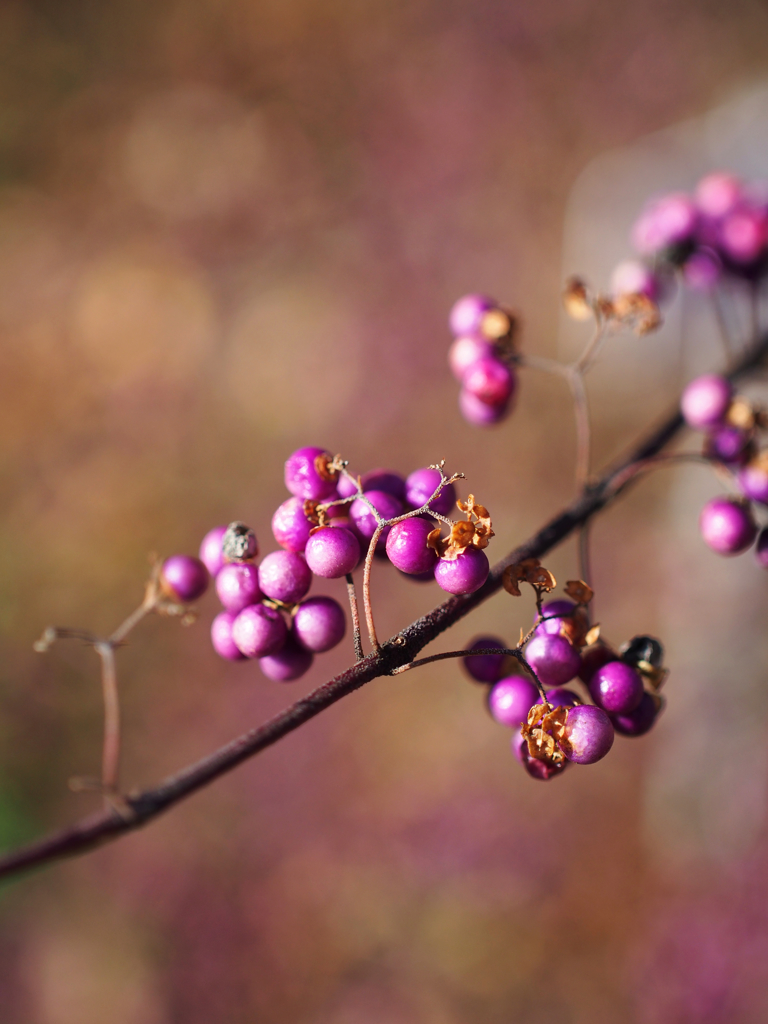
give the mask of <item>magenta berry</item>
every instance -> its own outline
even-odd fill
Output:
[[[205,593],[210,579],[208,571],[204,563],[197,557],[186,555],[177,555],[169,557],[163,564],[160,575],[160,581],[162,589],[170,598],[183,604],[195,601]]]
[[[611,720],[615,731],[625,736],[636,737],[646,734],[653,726],[661,710],[661,703],[659,698],[654,698],[650,693],[644,692],[640,702],[635,710],[628,714],[612,715]]]
[[[738,473],[738,485],[743,495],[749,499],[768,506],[768,465],[764,462],[747,463]]]
[[[516,376],[513,370],[493,355],[481,358],[467,368],[462,379],[462,390],[489,405],[496,407],[505,406],[511,399],[516,388]]]
[[[312,579],[312,573],[303,557],[295,552],[281,550],[269,554],[262,561],[258,571],[259,587],[264,595],[274,600],[287,604],[292,604],[301,600],[308,592]]]
[[[481,330],[483,318],[486,313],[498,305],[493,299],[486,295],[475,293],[462,296],[452,307],[449,317],[449,325],[454,337],[482,336]]]
[[[596,671],[589,684],[589,691],[595,703],[611,714],[623,715],[632,713],[638,706],[643,696],[643,685],[641,676],[633,667],[621,661],[616,660],[607,663]]]
[[[744,266],[754,263],[762,254],[768,238],[768,222],[765,211],[760,208],[746,206],[737,208],[728,214],[719,224],[718,239],[720,247],[726,257],[735,264]]]
[[[259,603],[244,608],[237,616],[232,626],[232,638],[239,650],[248,658],[259,658],[277,653],[285,644],[288,631],[282,614],[272,607]]]
[[[391,494],[401,502],[405,501],[406,482],[403,476],[395,471],[384,469],[375,469],[365,473],[361,478],[362,489],[364,493],[371,491],[381,491]]]
[[[571,707],[576,705],[582,703],[577,694],[566,688],[559,687],[552,689],[546,691],[547,702],[554,708],[559,706],[566,707]],[[539,704],[541,700],[539,697]]]
[[[328,478],[322,471],[323,464],[332,458],[324,449],[313,447],[305,447],[294,452],[285,463],[285,485],[292,494],[304,500],[324,501],[336,493],[336,480]]]
[[[299,604],[294,613],[293,626],[293,634],[298,645],[314,653],[322,653],[336,646],[344,637],[346,630],[346,617],[340,604],[331,597],[323,596],[314,596],[307,599]]]
[[[714,250],[707,248],[699,248],[692,253],[683,266],[683,273],[685,284],[698,291],[708,291],[715,287],[721,278],[723,271],[722,261]]]
[[[611,749],[614,739],[614,729],[606,712],[600,708],[589,705],[580,705],[568,709],[564,731],[566,736],[559,742],[564,754],[569,760],[579,764],[592,764],[603,758]]]
[[[727,556],[737,555],[748,549],[756,537],[758,529],[749,506],[737,499],[726,497],[711,499],[704,507],[699,518],[700,531],[705,542],[714,552]]]
[[[312,572],[321,577],[332,579],[340,578],[353,571],[360,561],[360,545],[356,537],[350,530],[343,527],[326,526],[315,531],[307,542],[305,554],[307,565]]]
[[[492,426],[502,421],[508,414],[510,410],[510,402],[495,406],[488,404],[462,388],[459,394],[459,408],[463,418],[469,423],[475,426],[484,427]]]
[[[441,475],[439,470],[426,467],[414,471],[407,477],[406,484],[405,500],[412,509],[422,508],[430,501],[429,508],[442,515],[447,515],[455,508],[456,496],[455,486],[451,483],[445,485],[438,496],[431,501],[432,496],[440,484]]]
[[[578,673],[581,662],[579,653],[566,637],[560,635],[540,634],[533,637],[526,648],[525,655],[528,662],[545,688],[559,687],[573,679]]]
[[[705,216],[712,218],[721,218],[737,207],[743,195],[743,185],[739,178],[727,172],[715,172],[706,176],[699,181],[694,194],[695,201],[698,208]]]
[[[507,655],[501,654],[493,654],[491,655],[465,656],[462,660],[463,667],[469,676],[477,682],[489,684],[497,682],[502,676]],[[473,640],[467,648],[469,650],[507,648],[505,642],[496,636],[479,636]]]
[[[578,676],[587,686],[597,670],[609,662],[617,659],[617,654],[604,644],[598,644],[587,648],[581,652],[581,664],[579,669]]]
[[[727,412],[733,396],[733,391],[730,382],[722,376],[709,374],[701,376],[690,382],[684,390],[681,397],[681,411],[687,424],[695,430],[708,430],[721,424]]]
[[[632,229],[632,241],[637,251],[643,255],[650,256],[669,248],[690,241],[697,223],[697,210],[689,197],[682,193],[673,193],[649,203]]]
[[[377,527],[376,517],[366,502],[359,498],[351,503],[350,512],[350,518],[365,541],[370,541]],[[391,519],[401,515],[403,511],[403,505],[397,498],[385,491],[370,491],[364,495],[378,512],[382,519]],[[377,544],[378,549],[384,552],[389,526],[382,531]]]
[[[427,546],[427,538],[434,528],[434,521],[429,521],[420,517],[413,517],[395,524],[390,530],[386,542],[386,552],[389,559],[398,569],[410,575],[418,575],[434,571],[437,559],[435,550]]]
[[[225,563],[222,547],[222,541],[228,527],[223,525],[212,528],[204,537],[200,547],[199,554],[200,559],[206,567],[211,577],[215,577]]]
[[[494,354],[494,348],[491,342],[481,338],[473,337],[460,337],[455,339],[449,350],[448,361],[454,377],[460,382],[469,366],[480,359]]]
[[[272,532],[278,544],[287,550],[297,553],[303,552],[308,541],[312,525],[304,513],[304,500],[295,496],[288,499],[279,506],[272,517]]]
[[[264,675],[275,681],[282,682],[289,682],[299,678],[306,673],[311,666],[314,659],[313,653],[300,646],[296,641],[292,633],[289,633],[285,644],[281,650],[274,654],[259,659],[259,666]]]
[[[542,613],[544,620],[536,628],[535,635],[549,634],[554,635],[560,634],[564,624],[576,612],[577,606],[574,602],[564,599],[559,599],[542,604]]]
[[[221,569],[216,578],[216,588],[219,599],[226,610],[238,614],[243,608],[260,600],[262,596],[258,580],[258,568],[252,563],[231,563],[226,565]]]
[[[337,495],[340,498],[347,498],[357,493],[357,488],[356,477],[353,473],[348,476],[340,474],[336,487]],[[349,506],[343,506],[345,509]]]
[[[456,595],[462,595],[471,594],[482,587],[488,576],[490,569],[489,563],[484,551],[474,547],[468,547],[454,559],[439,558],[435,566],[434,573],[435,579],[440,587],[446,592]]]
[[[491,715],[499,724],[518,729],[526,720],[531,707],[539,701],[539,691],[532,681],[526,677],[519,675],[514,675],[500,679],[488,692],[488,707]]]
[[[706,437],[704,448],[704,454],[709,458],[730,465],[743,465],[748,459],[752,451],[752,432],[733,426],[725,425],[717,428]]]
[[[237,615],[231,612],[223,611],[214,618],[211,627],[211,638],[213,647],[217,654],[226,659],[234,661],[245,660],[245,656],[239,649],[232,638],[232,627]]]

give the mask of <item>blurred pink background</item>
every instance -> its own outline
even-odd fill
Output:
[[[72,643],[36,656],[31,645],[50,622],[108,632],[140,600],[149,552],[194,551],[211,525],[243,518],[271,550],[270,514],[283,498],[282,463],[293,448],[314,443],[344,454],[357,471],[384,465],[406,472],[444,457],[493,514],[496,558],[526,537],[572,494],[573,418],[558,381],[526,374],[515,415],[498,430],[480,433],[461,423],[446,360],[448,307],[461,292],[483,289],[523,311],[525,349],[547,356],[568,353],[581,329],[562,327],[558,293],[565,273],[583,270],[601,287],[646,191],[690,187],[703,159],[669,161],[669,146],[635,147],[636,139],[714,108],[767,73],[768,13],[759,2],[610,4],[601,0],[391,4],[260,0],[55,5],[22,0],[0,9],[0,487],[0,842],[7,847],[88,812],[99,799],[67,791],[67,778],[99,770],[101,707],[95,654]],[[692,469],[647,480],[594,530],[598,615],[614,643],[649,631],[669,646],[669,709],[652,736],[618,743],[606,761],[543,786],[524,776],[476,689],[452,662],[376,682],[140,833],[0,889],[0,1014],[3,1024],[529,1024],[752,1024],[768,1015],[768,846],[765,841],[766,582],[749,558],[722,563],[698,541],[696,513],[718,485]],[[270,684],[253,664],[223,664],[207,640],[216,600],[206,596],[195,626],[148,620],[119,655],[127,787],[149,785],[271,714],[350,664],[351,643],[321,658],[299,683]],[[710,347],[696,353],[700,310],[650,339],[620,338],[594,374],[596,457],[609,458],[669,404],[685,376],[718,358]],[[373,592],[382,636],[437,604],[440,594],[377,564]],[[500,595],[440,642],[448,650],[487,630],[515,640],[532,606]],[[576,574],[572,542],[545,561],[563,581]],[[691,152],[685,130],[675,152]]]

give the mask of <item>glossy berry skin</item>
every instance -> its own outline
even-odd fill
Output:
[[[255,603],[261,599],[263,595],[259,587],[257,567],[251,563],[231,563],[226,565],[221,569],[216,578],[216,588],[218,597],[225,609],[236,614],[247,606]]]
[[[505,406],[511,399],[515,391],[517,382],[516,376],[513,370],[494,356],[490,355],[480,359],[468,367],[462,379],[462,390],[472,395],[487,404],[496,407]]]
[[[730,465],[743,465],[749,458],[752,452],[752,437],[751,432],[729,425],[725,425],[717,428],[707,436],[704,447],[704,454],[709,458]]]
[[[331,597],[323,596],[311,597],[300,603],[294,614],[292,630],[295,640],[299,646],[314,653],[322,653],[335,647],[344,637],[346,630],[346,617],[340,604]]]
[[[389,559],[396,568],[410,575],[418,575],[428,572],[433,572],[437,561],[437,555],[434,549],[427,547],[427,538],[434,528],[434,522],[418,517],[413,517],[395,524],[390,530],[386,542],[386,553]]]
[[[201,560],[193,556],[183,555],[175,555],[166,559],[161,568],[160,581],[162,589],[171,599],[183,604],[195,601],[204,594],[209,585],[210,577],[207,568]]]
[[[744,496],[761,504],[768,505],[768,473],[760,464],[747,464],[738,472],[738,485]]]
[[[531,707],[539,702],[540,697],[538,689],[529,678],[519,675],[513,675],[501,679],[490,688],[487,699],[489,711],[494,720],[503,725],[517,729],[526,721]]]
[[[336,487],[338,497],[343,498],[351,497],[352,495],[357,493],[356,475],[352,473],[350,475],[355,478],[351,479],[343,474],[340,474]],[[343,507],[348,509],[348,505]]]
[[[376,517],[363,499],[359,498],[352,502],[350,509],[350,518],[365,541],[370,541],[377,527]],[[403,513],[403,505],[399,500],[389,493],[382,491],[370,491],[364,495],[376,509],[383,519],[395,518]],[[377,543],[377,549],[381,551],[385,550],[387,536],[390,528],[386,527],[382,532]]]
[[[238,614],[232,626],[232,638],[239,650],[248,658],[261,657],[277,653],[285,643],[288,631],[282,614],[275,609],[260,603],[245,608]]]
[[[577,695],[569,689],[560,687],[552,689],[546,691],[547,702],[554,708],[559,706],[566,707],[572,707],[581,703]],[[537,703],[541,703],[540,697]]]
[[[350,530],[343,527],[326,526],[313,532],[307,543],[305,553],[307,565],[312,572],[321,577],[331,579],[340,578],[353,571],[359,562],[361,553],[360,546],[357,538]]]
[[[545,619],[536,628],[534,636],[548,634],[555,635],[559,634],[565,620],[566,626],[568,617],[573,615],[577,607],[575,603],[565,599],[553,600],[542,605],[542,613]]]
[[[486,295],[475,293],[470,293],[457,300],[450,311],[449,320],[450,329],[454,337],[468,337],[475,336],[482,337],[481,327],[484,314],[498,305],[495,300]]]
[[[316,500],[321,501],[329,498],[336,493],[336,481],[323,479],[316,466],[316,459],[320,456],[329,454],[324,449],[316,447],[305,447],[294,452],[285,463],[285,485],[292,494],[304,500]]]
[[[297,553],[304,552],[312,527],[303,510],[304,500],[295,496],[288,499],[279,506],[273,515],[271,525],[273,534],[278,544],[285,549]]]
[[[206,567],[211,576],[215,578],[218,573],[225,563],[222,547],[222,540],[227,529],[226,525],[215,527],[206,534],[200,546],[199,555],[200,559]]]
[[[629,714],[623,715],[612,715],[611,720],[615,731],[625,736],[634,737],[646,734],[653,726],[661,709],[657,704],[651,694],[646,692],[643,695],[637,708]]]
[[[733,396],[732,386],[728,380],[719,375],[709,374],[696,378],[687,385],[681,396],[681,412],[688,426],[696,430],[709,430],[721,424],[727,412]]]
[[[468,367],[479,359],[495,354],[493,344],[485,339],[473,337],[460,337],[455,339],[449,350],[448,359],[451,372],[460,383]]]
[[[409,507],[414,509],[423,507],[430,499],[439,485],[442,476],[438,470],[425,467],[414,471],[407,477],[406,482],[405,500]],[[455,486],[451,483],[445,485],[438,496],[430,502],[430,509],[442,515],[447,515],[455,508],[456,496]]]
[[[528,662],[545,688],[559,687],[573,679],[578,673],[581,661],[578,651],[565,637],[559,635],[541,634],[532,638],[525,650],[525,656]]]
[[[276,654],[264,657],[259,659],[259,666],[264,675],[275,681],[282,682],[289,682],[299,678],[306,673],[311,666],[314,659],[313,653],[298,645],[292,633],[289,633],[288,638],[283,648]]]
[[[528,750],[528,745],[521,734],[513,736],[511,744],[514,753],[518,761],[522,764],[526,771],[532,778],[542,781],[546,781],[561,774],[569,765],[568,761],[564,760],[555,765],[551,765],[530,756]]]
[[[755,558],[758,565],[763,568],[768,569],[768,527],[761,530],[757,540],[755,552]]]
[[[568,710],[565,728],[565,738],[559,743],[567,759],[579,764],[592,764],[602,759],[611,749],[614,739],[614,729],[606,712],[600,708],[589,705],[579,705]]]
[[[381,491],[391,494],[401,502],[405,501],[406,482],[404,477],[395,471],[384,469],[375,469],[367,472],[361,477],[362,489],[364,493],[371,491]]]
[[[581,665],[577,676],[586,684],[588,685],[597,670],[607,663],[617,659],[617,654],[604,644],[597,644],[588,648],[581,653]]]
[[[269,554],[262,561],[258,571],[259,587],[264,595],[274,600],[289,604],[299,602],[308,592],[312,579],[312,573],[303,557],[297,553],[281,550]]]
[[[619,660],[607,663],[594,674],[589,684],[589,691],[596,704],[610,714],[622,715],[631,713],[638,707],[643,695],[643,683],[640,674],[631,666]]]
[[[454,560],[439,558],[435,566],[434,575],[438,584],[444,591],[456,595],[470,594],[482,587],[488,576],[490,569],[489,563],[484,551],[474,547],[468,547]]]
[[[462,662],[464,669],[471,678],[480,683],[491,684],[496,682],[501,678],[504,671],[506,656],[502,654],[496,655],[480,655],[473,657],[463,657]],[[507,646],[503,640],[494,636],[479,636],[473,640],[466,649],[470,650],[499,648],[503,649]]]
[[[727,497],[711,499],[703,508],[699,520],[700,531],[705,542],[713,551],[725,556],[738,555],[750,547],[756,536],[758,529],[748,505]]]
[[[223,611],[214,618],[211,627],[211,638],[213,647],[217,654],[228,660],[236,661],[245,660],[245,656],[239,649],[232,638],[232,626],[237,616],[233,612]]]
[[[509,414],[512,402],[496,406],[488,404],[462,388],[459,394],[459,408],[462,416],[466,421],[474,426],[483,427],[490,427],[502,421]]]

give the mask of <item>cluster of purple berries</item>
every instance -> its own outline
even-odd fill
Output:
[[[695,289],[706,290],[713,288],[725,274],[752,282],[763,276],[768,268],[768,191],[763,183],[746,183],[731,173],[717,172],[701,178],[691,195],[679,191],[650,200],[632,228],[631,241],[644,261],[630,260],[619,264],[614,271],[611,283],[614,294],[641,293],[658,303],[667,296],[678,271],[685,284]]]
[[[731,383],[721,375],[707,374],[695,379],[684,389],[681,400],[681,410],[686,423],[692,428],[705,433],[704,455],[732,473],[740,494],[720,496],[709,501],[700,514],[700,529],[704,540],[713,551],[726,556],[738,555],[749,549],[757,536],[756,559],[762,567],[768,568],[768,528],[760,529],[755,517],[755,507],[768,507],[768,449],[758,449],[758,432],[766,426],[764,414],[743,397],[734,394]]]
[[[652,728],[663,705],[656,691],[666,674],[662,667],[663,649],[658,640],[647,636],[634,637],[618,653],[603,641],[581,649],[589,625],[584,607],[566,600],[554,600],[542,606],[543,617],[535,629],[524,654],[545,689],[549,708],[543,702],[533,680],[519,673],[509,674],[506,655],[477,655],[463,658],[465,670],[476,681],[488,685],[487,705],[494,720],[516,731],[511,744],[516,756],[531,776],[544,781],[562,772],[569,763],[590,764],[602,759],[612,747],[615,733],[627,736],[641,736]],[[498,637],[484,636],[474,640],[469,649],[500,648],[506,647]],[[564,685],[579,678],[593,703],[589,705],[580,695]]]
[[[449,323],[454,339],[449,352],[449,364],[452,372],[461,385],[459,404],[462,415],[469,423],[479,426],[491,426],[504,418],[511,412],[517,388],[517,376],[511,364],[516,321],[513,315],[488,296],[477,294],[468,294],[459,299],[451,309]]]

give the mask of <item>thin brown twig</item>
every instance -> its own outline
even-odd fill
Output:
[[[347,591],[353,628],[353,643],[356,661],[360,661],[364,656],[361,639],[360,620],[359,611],[354,580],[351,573],[347,573],[346,577]]]

